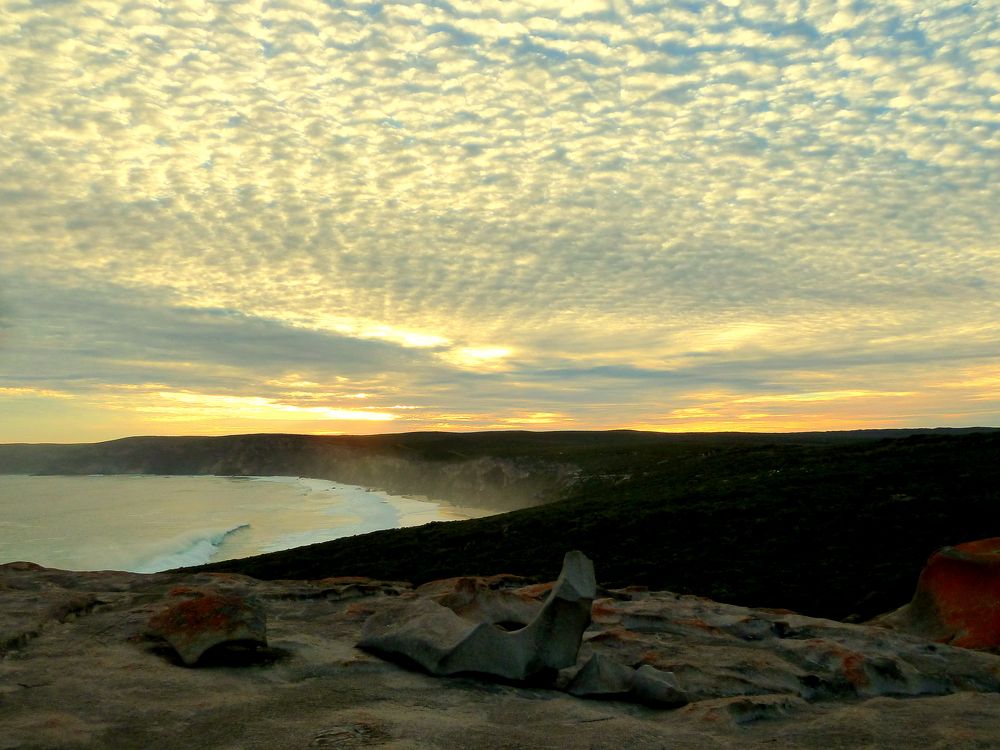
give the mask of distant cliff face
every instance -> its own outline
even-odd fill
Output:
[[[503,458],[489,456],[445,462],[434,462],[378,456],[370,456],[339,461],[338,466],[329,468],[330,474],[337,473],[339,481],[376,487],[392,492],[424,495],[470,505],[485,505],[505,510],[535,505],[558,498],[578,477],[579,469],[569,464],[552,463],[523,457]]]
[[[59,445],[0,445],[0,473],[53,474],[128,474],[262,476],[274,475],[307,476],[380,489],[394,493],[423,495],[467,505],[507,510],[531,506],[559,498],[577,479],[581,470],[571,464],[524,456],[463,455],[460,451],[408,450],[406,443],[293,435],[250,435],[215,438],[140,437],[95,444]]]

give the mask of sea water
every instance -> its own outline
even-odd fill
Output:
[[[23,560],[49,567],[73,570],[113,569],[145,573],[260,554],[371,531],[489,515],[489,510],[459,507],[425,498],[400,496],[330,481],[297,477],[238,477],[123,475],[57,476],[0,475],[0,563]]]

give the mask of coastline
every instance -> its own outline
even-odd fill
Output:
[[[32,476],[0,474],[0,563],[23,560],[69,570],[118,570],[149,573],[185,566],[224,562],[382,530],[414,527],[428,523],[484,517],[501,511],[413,495],[396,495],[380,490],[313,477],[129,474]]]

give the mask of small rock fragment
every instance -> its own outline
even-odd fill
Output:
[[[658,707],[677,707],[688,703],[688,698],[680,688],[673,673],[660,670],[650,665],[643,665],[637,671],[603,654],[597,653],[592,656],[566,687],[567,692],[578,697],[597,698],[619,698]]]
[[[680,706],[688,703],[688,698],[680,688],[673,673],[659,670],[650,665],[643,665],[636,670],[631,692],[632,697],[639,702],[657,706]]]
[[[632,690],[636,672],[631,668],[618,662],[603,654],[594,654],[572,680],[567,687],[567,692],[578,697],[594,697],[623,696]]]

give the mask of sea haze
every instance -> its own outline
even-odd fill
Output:
[[[0,563],[24,560],[50,567],[74,570],[113,569],[148,572],[260,554],[372,531],[490,515],[490,510],[460,507],[424,498],[404,497],[325,480],[291,477],[155,476],[146,475],[48,476],[0,475]]]

